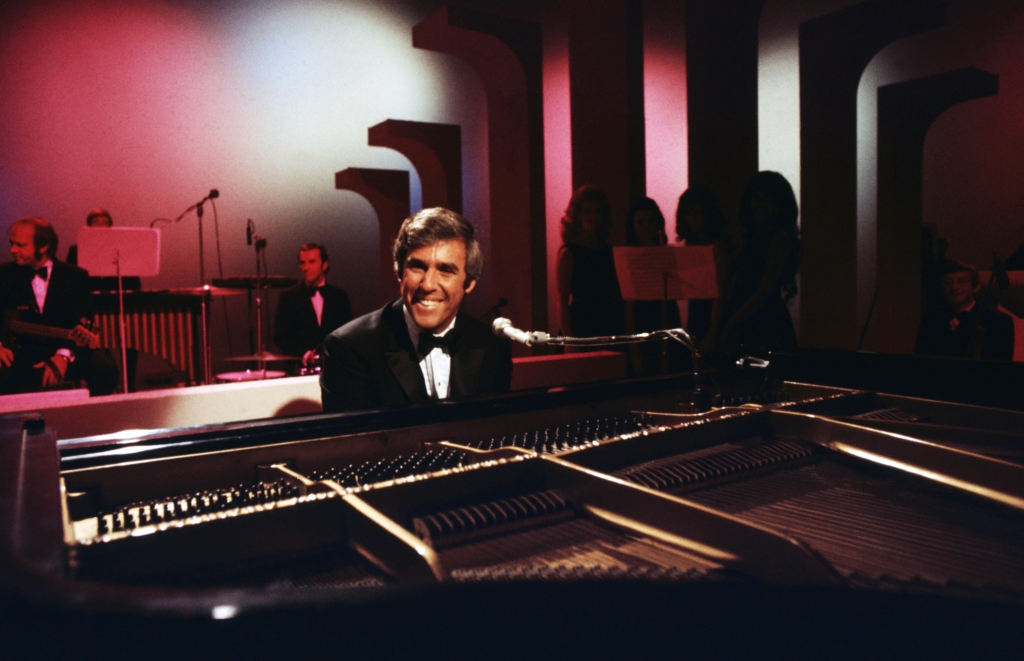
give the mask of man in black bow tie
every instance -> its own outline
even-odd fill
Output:
[[[1014,326],[1010,316],[985,307],[976,299],[979,288],[979,274],[975,267],[960,261],[946,260],[941,267],[941,289],[945,304],[925,313],[920,324],[914,354],[935,356],[998,360],[1012,360],[1014,351]]]
[[[13,261],[0,266],[0,303],[4,316],[4,332],[0,340],[0,393],[31,391],[81,379],[87,380],[91,394],[108,394],[114,391],[117,380],[117,367],[105,360],[87,344],[94,337],[83,331],[80,325],[94,318],[87,271],[55,259],[58,239],[53,227],[46,221],[35,217],[26,217],[15,222],[10,228],[9,237]],[[55,329],[77,330],[78,340],[9,332],[12,319]]]
[[[301,246],[299,252],[299,264],[303,282],[281,293],[275,315],[275,328],[274,341],[285,354],[301,356],[303,368],[311,366],[325,337],[331,332],[352,319],[351,305],[346,291],[326,282],[326,274],[329,269],[328,255],[325,247],[317,243],[306,243]]]
[[[377,311],[354,320],[328,336],[324,344],[324,362],[321,377],[322,402],[325,412],[393,408],[509,391],[511,381],[511,346],[507,339],[494,337],[488,325],[459,311],[464,296],[473,290],[482,272],[483,258],[471,224],[459,214],[442,208],[430,208],[405,220],[394,244],[394,268],[399,281],[401,297]]]

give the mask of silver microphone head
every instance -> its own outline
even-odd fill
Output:
[[[496,336],[503,336],[504,329],[512,326],[512,322],[508,318],[500,317],[496,317],[492,323],[492,330]]]

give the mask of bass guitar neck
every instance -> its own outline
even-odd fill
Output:
[[[99,346],[99,336],[80,325],[70,329],[26,322],[19,320],[10,320],[7,325],[12,333],[70,340],[74,342],[79,346],[89,346],[94,349]]]
[[[61,339],[74,340],[76,336],[72,330],[63,328],[31,323],[12,319],[9,323],[10,332],[24,334]]]

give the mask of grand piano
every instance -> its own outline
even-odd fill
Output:
[[[309,654],[492,656],[638,656],[661,651],[731,655],[995,652],[1020,642],[1024,599],[1024,412],[922,397],[900,382],[895,391],[787,379],[823,362],[827,355],[777,356],[776,367],[720,371],[697,388],[689,375],[602,383],[399,411],[309,416],[99,437],[57,438],[40,414],[0,417],[0,573],[5,639],[40,656],[217,656]]]

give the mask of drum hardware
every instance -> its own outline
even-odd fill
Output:
[[[196,287],[174,288],[163,291],[170,294],[202,296],[209,296],[214,297],[238,295],[243,294],[243,290],[208,285]]]
[[[308,364],[302,365],[299,370],[299,376],[319,375],[321,373],[322,361],[323,357],[319,350],[314,350],[313,354]]]
[[[258,276],[230,276],[225,278],[213,279],[212,284],[217,287],[236,289],[256,289],[257,287],[268,288],[286,288],[294,286],[298,282],[296,279],[277,275],[268,275],[261,278]]]
[[[229,357],[224,360],[231,362],[246,362],[253,361],[272,362],[295,361],[301,360],[301,357],[275,354],[265,351],[252,355]]]
[[[277,370],[250,370],[220,373],[216,375],[217,382],[232,383],[281,378],[286,376],[285,372]]]

